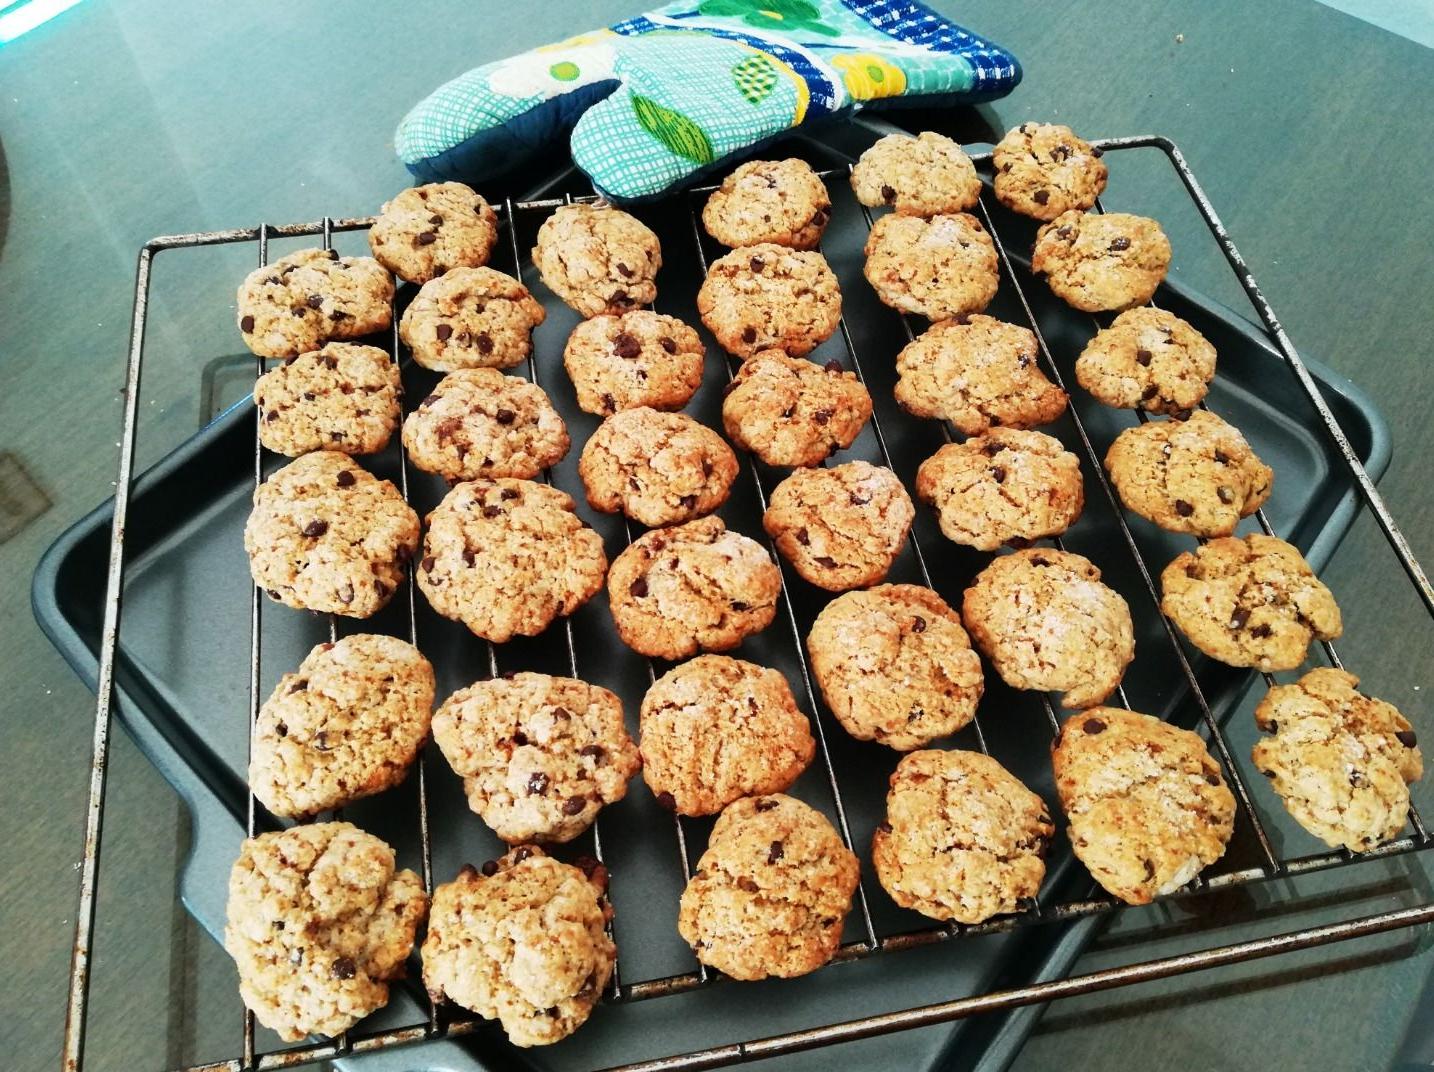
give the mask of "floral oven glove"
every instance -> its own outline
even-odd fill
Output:
[[[1004,96],[1022,75],[1015,57],[911,0],[680,0],[650,13],[469,71],[436,90],[401,121],[394,139],[401,160],[421,181],[482,180],[517,166],[548,141],[571,131],[572,157],[601,193],[618,200],[646,199],[684,183],[725,159],[802,124],[872,104],[971,102]]]

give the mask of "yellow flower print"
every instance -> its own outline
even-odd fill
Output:
[[[907,86],[904,71],[881,57],[870,53],[841,53],[832,57],[831,64],[843,72],[843,80],[850,95],[857,100],[868,100],[901,95]]]

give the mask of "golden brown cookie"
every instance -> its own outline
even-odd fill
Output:
[[[833,334],[841,318],[841,295],[836,277],[820,252],[792,250],[770,242],[734,250],[712,263],[697,296],[697,307],[702,320],[726,351],[743,358],[774,347],[794,356],[804,356]]]
[[[765,350],[753,355],[742,364],[727,390],[722,409],[724,427],[733,441],[771,466],[815,466],[832,454],[851,445],[872,413],[872,400],[856,373],[845,371],[835,359],[821,366],[805,359],[791,357],[779,350]]]
[[[478,267],[487,263],[498,234],[498,219],[489,203],[469,187],[459,182],[442,182],[405,189],[385,204],[369,232],[369,242],[375,258],[387,269],[408,282],[423,283],[455,267]]]
[[[438,371],[478,368],[510,368],[526,360],[532,352],[532,331],[545,320],[545,309],[517,279],[488,267],[455,268],[423,285],[400,319],[400,337],[420,366]]]
[[[1124,312],[1092,338],[1078,358],[1074,369],[1080,385],[1105,404],[1119,408],[1139,408],[1158,413],[1184,414],[1205,398],[1216,370],[1216,352],[1213,346],[1189,324],[1163,309],[1139,308]]]
[[[999,280],[999,263],[993,242],[976,217],[962,213],[925,218],[892,214],[877,220],[866,241],[864,274],[883,303],[902,311],[922,315],[933,321],[963,317],[982,312],[996,294]]]
[[[390,327],[394,289],[391,275],[375,260],[363,257],[340,257],[336,250],[306,249],[289,254],[251,272],[237,290],[238,326],[250,351],[264,358],[285,358],[311,352],[332,340],[352,340]]]
[[[679,410],[689,401],[702,382],[705,349],[697,332],[680,320],[647,310],[632,310],[619,315],[601,315],[577,324],[564,349],[564,364],[576,392],[579,407],[602,417],[624,409],[646,406],[662,410]]]
[[[655,277],[663,261],[657,235],[633,216],[604,202],[594,204],[568,204],[555,209],[539,228],[532,258],[548,288],[584,317],[619,313],[654,302],[656,295]]]
[[[889,204],[897,214],[924,217],[965,212],[977,204],[982,186],[973,163],[956,142],[938,133],[924,131],[914,137],[903,133],[893,133],[882,138],[861,154],[851,172],[851,185],[859,202],[869,207]]]
[[[1074,308],[1088,312],[1130,309],[1148,302],[1166,276],[1171,256],[1169,241],[1155,220],[1125,213],[1089,213],[1073,210],[1059,216],[1039,229],[1031,261],[1032,272],[1045,275],[1051,290]]]
[[[292,457],[318,450],[331,450],[356,456],[382,451],[399,422],[401,386],[398,368],[386,351],[374,347],[332,342],[320,350],[290,358],[259,378],[254,388],[254,401],[262,415],[258,433],[265,448]]]
[[[831,202],[824,183],[805,160],[790,158],[778,161],[760,160],[749,161],[735,169],[709,197],[702,213],[704,228],[719,242],[730,247],[740,247],[768,243],[804,250],[817,248],[831,214]]]
[[[994,189],[998,200],[1016,212],[1041,220],[1051,220],[1070,210],[1085,210],[1091,208],[1105,188],[1108,172],[1099,152],[1065,126],[1030,122],[1012,128],[993,149],[992,163],[995,170]]]
[[[451,482],[489,477],[533,478],[559,461],[568,453],[570,441],[566,426],[544,391],[534,383],[488,368],[458,370],[445,376],[404,422],[402,440],[410,461],[420,469],[441,475]]]

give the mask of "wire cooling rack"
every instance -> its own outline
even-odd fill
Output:
[[[125,532],[133,477],[138,401],[152,263],[159,251],[255,242],[259,265],[268,263],[270,239],[318,235],[328,249],[335,233],[366,230],[374,221],[368,217],[155,238],[140,250],[126,382],[125,404],[100,645],[93,752],[64,1048],[65,1069],[82,1068],[99,859],[126,551]],[[609,1072],[663,1072],[724,1066],[1187,973],[1434,921],[1434,904],[1428,904],[1013,989],[1001,990],[613,1067]],[[1093,142],[1104,153],[1155,147],[1167,157],[1307,399],[1333,456],[1357,490],[1425,607],[1434,616],[1434,591],[1385,504],[1179,149],[1164,137],[1144,136]],[[1277,851],[1181,639],[1167,619],[1159,618],[1200,721],[1259,848],[1254,863],[1197,878],[1174,896],[1185,896],[1425,849],[1432,840],[1418,811],[1411,807],[1406,833],[1358,857],[1344,850],[1286,857]],[[429,1001],[421,1021],[387,1031],[349,1033],[335,1039],[258,1053],[252,1014],[243,1012],[243,1052],[234,1058],[191,1067],[188,1072],[282,1068],[470,1032],[483,1022],[455,1007],[441,1007]],[[837,960],[853,960],[958,938],[1118,911],[1122,904],[1107,895],[1073,900],[1035,899],[1022,912],[976,925],[938,924],[883,934],[873,921],[865,878],[856,893],[853,911],[857,936],[840,947]],[[1120,551],[1130,556],[1148,599],[1158,608],[1160,594],[1084,424],[1073,405],[1069,411],[1087,472],[1093,473],[1117,524]],[[975,210],[996,245],[1004,288],[1010,288],[1037,340],[1046,374],[1064,388],[1063,378],[990,209],[988,189]],[[708,986],[718,978],[699,963],[690,972],[624,982],[620,962],[604,1000],[615,1003],[644,1001]],[[804,654],[804,621],[790,591],[788,568],[771,548],[783,571],[782,610],[774,629],[789,633],[809,711],[822,711]],[[513,273],[525,277],[518,223],[580,197],[506,203],[498,208]],[[849,848],[853,844],[842,785],[825,732],[823,716],[812,720],[836,826]],[[421,756],[416,768],[416,829],[425,888],[434,888],[427,767]],[[264,601],[255,587],[250,603],[250,725],[262,701],[260,663]],[[705,271],[714,250],[698,222],[697,209],[710,187],[683,195],[693,245],[687,251],[666,250],[668,256],[691,254]],[[673,815],[671,835],[684,882],[690,875],[690,822]],[[549,630],[563,641],[570,673],[582,677],[571,618]],[[765,510],[771,478],[749,456],[747,468],[759,508]],[[406,602],[409,641],[420,641],[414,581],[410,577],[399,599]],[[865,382],[861,357],[845,318],[838,329],[850,367]],[[928,554],[913,528],[908,544],[923,582],[932,584]],[[260,447],[256,412],[253,477],[257,485],[276,464]],[[871,427],[883,461],[891,465],[888,432],[874,412]],[[265,823],[253,794],[248,795],[247,829],[250,836]],[[403,361],[396,309],[387,343],[394,362]],[[974,747],[990,751],[979,716],[968,730]],[[1052,733],[1060,731],[1057,712],[1046,695],[1039,697]],[[410,471],[400,443],[399,487],[408,498]],[[591,852],[603,862],[602,819],[592,829]],[[501,672],[499,648],[486,647],[488,673]],[[892,311],[893,326],[914,338],[912,321]],[[1342,666],[1336,649],[1327,642],[1320,645],[1327,663]],[[821,172],[826,181],[845,179],[847,168]],[[527,376],[540,384],[538,362],[530,356]],[[1275,530],[1262,510],[1255,520],[1266,534]],[[646,673],[653,680],[664,668],[648,661]],[[740,362],[727,356],[726,373],[733,377]],[[1130,706],[1122,686],[1114,702]],[[338,635],[338,622],[329,618],[330,638]],[[972,156],[985,169],[989,153]],[[255,358],[256,376],[264,372],[264,360]],[[625,523],[628,542],[636,537],[630,523]]]

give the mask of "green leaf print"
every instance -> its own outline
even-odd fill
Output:
[[[698,6],[698,13],[709,16],[738,18],[754,27],[770,30],[804,30],[830,37],[839,36],[839,31],[822,23],[820,9],[808,0],[701,0]]]
[[[752,55],[734,65],[731,72],[735,85],[744,98],[753,105],[758,105],[770,95],[777,84],[778,74],[769,58],[764,55]]]
[[[675,154],[701,165],[710,164],[715,158],[714,151],[707,135],[698,124],[691,119],[646,97],[634,94],[632,100],[635,114],[640,126]]]

